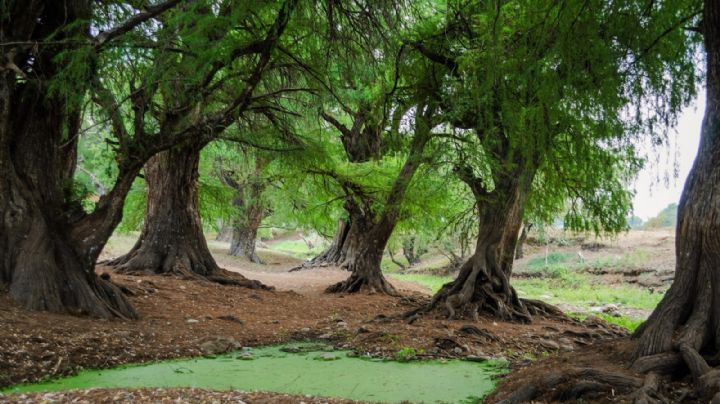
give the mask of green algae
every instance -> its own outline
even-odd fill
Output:
[[[335,397],[382,402],[476,402],[495,388],[494,376],[507,372],[505,363],[496,361],[476,362],[457,360],[440,361],[436,360],[403,362],[375,360],[348,356],[346,351],[334,351],[335,360],[317,360],[327,356],[328,349],[315,344],[289,344],[280,346],[265,347],[251,350],[253,360],[243,360],[241,351],[212,358],[200,358],[166,361],[149,364],[124,366],[111,369],[83,371],[77,375],[51,381],[10,387],[0,393],[17,393],[95,388],[192,387],[219,390],[265,391]]]

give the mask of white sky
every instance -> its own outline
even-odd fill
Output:
[[[694,103],[685,109],[679,118],[675,136],[670,134],[670,145],[663,146],[660,150],[649,154],[649,160],[644,169],[640,173],[635,183],[634,214],[645,220],[654,216],[670,203],[678,202],[687,176],[696,155],[699,142],[700,132],[705,105],[705,92],[703,88],[698,94]],[[677,176],[673,175],[676,167],[678,169]]]

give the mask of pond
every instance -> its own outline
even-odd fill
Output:
[[[497,361],[476,362],[461,360],[437,360],[401,362],[354,357],[347,351],[332,351],[332,347],[309,343],[256,348],[208,358],[171,360],[141,365],[131,365],[103,370],[85,370],[77,375],[45,382],[15,386],[5,389],[2,393],[50,391],[93,388],[192,387],[216,390],[267,391],[294,394],[303,394],[382,402],[476,402],[495,388],[494,376],[508,372],[505,363]]]

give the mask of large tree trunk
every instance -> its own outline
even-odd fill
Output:
[[[466,317],[477,318],[480,313],[485,313],[504,320],[512,320],[531,321],[532,314],[540,312],[545,313],[559,313],[559,310],[540,302],[520,299],[510,282],[517,238],[521,226],[525,201],[531,185],[535,170],[529,167],[523,171],[509,172],[497,181],[493,191],[486,192],[481,184],[473,182],[469,183],[477,199],[479,227],[475,252],[461,268],[460,272],[454,281],[444,285],[433,298],[429,306],[421,310],[426,311],[437,309],[446,311],[449,318]]]
[[[335,266],[349,270],[353,270],[348,266],[357,259],[356,258],[364,241],[362,235],[370,230],[372,223],[372,218],[365,216],[362,212],[357,212],[351,208],[349,208],[352,219],[347,220],[343,219],[339,220],[338,228],[329,247],[317,256],[297,267],[291,269],[290,272],[318,267]]]
[[[428,251],[422,246],[418,244],[415,236],[411,236],[405,238],[402,243],[403,255],[407,260],[410,266],[413,266],[420,263],[420,256],[421,256]]]
[[[358,243],[359,249],[345,265],[352,273],[350,277],[344,281],[330,286],[325,291],[329,293],[353,293],[365,290],[371,293],[380,293],[392,295],[398,294],[394,288],[385,278],[382,273],[381,267],[381,263],[385,247],[392,233],[394,226],[384,222],[375,226],[369,231],[358,237]]]
[[[119,273],[132,273],[176,274],[190,277],[201,276],[205,277],[218,272],[219,268],[209,250],[203,233],[198,206],[198,170],[200,147],[191,145],[175,148],[159,153],[150,159],[145,166],[145,177],[147,184],[147,190],[144,226],[142,233],[131,251],[111,263]]]
[[[720,391],[720,370],[712,370],[698,353],[711,355],[720,351],[720,195],[718,191],[720,187],[720,3],[716,1],[705,1],[703,27],[707,57],[707,101],[698,154],[687,179],[679,205],[676,233],[676,267],[675,280],[663,299],[646,322],[635,333],[639,339],[635,354],[637,359],[636,363],[647,362],[653,357],[672,357],[666,353],[676,352],[686,363],[706,399]]]
[[[207,279],[221,283],[257,288],[265,287],[259,282],[248,280],[238,273],[231,274],[218,267],[208,247],[203,231],[198,205],[198,167],[201,147],[190,144],[161,152],[151,158],[145,165],[145,177],[147,184],[147,195],[144,228],[134,247],[125,255],[109,262],[118,272],[132,274],[150,273],[157,274],[172,274],[197,279]]]
[[[261,203],[254,203],[248,207],[244,218],[239,218],[234,220],[230,250],[230,255],[244,257],[254,263],[262,263],[256,252],[256,243],[258,230],[262,221],[263,217],[264,208]]]
[[[225,170],[221,173],[222,181],[228,186],[234,189],[235,195],[232,204],[236,210],[232,222],[231,244],[229,254],[233,256],[242,256],[255,263],[262,263],[256,253],[256,245],[257,233],[265,214],[265,207],[262,197],[268,182],[262,176],[264,167],[266,163],[265,158],[255,154],[254,172],[243,182],[235,181],[233,170]]]
[[[72,178],[76,162],[76,137],[80,124],[80,111],[68,104],[64,95],[51,95],[47,86],[62,68],[58,54],[66,51],[63,45],[49,45],[44,42],[51,36],[56,43],[71,42],[78,36],[85,37],[89,30],[90,6],[88,2],[31,2],[25,3],[9,3],[0,17],[0,38],[11,45],[3,49],[5,68],[0,70],[0,189],[0,285],[6,287],[14,301],[29,309],[84,314],[106,318],[114,317],[133,318],[137,315],[118,287],[95,274],[94,265],[100,251],[120,219],[122,202],[139,167],[121,167],[119,177],[112,191],[100,199],[94,212],[88,216],[72,198]],[[84,90],[85,81],[66,85],[76,85],[79,98]],[[25,74],[22,80],[16,76]]]
[[[216,236],[215,240],[223,242],[231,242],[233,233],[233,226],[228,224],[224,222],[219,222],[219,230]]]
[[[382,275],[381,262],[388,241],[400,217],[401,208],[407,191],[414,176],[421,164],[424,148],[430,137],[430,120],[433,110],[429,107],[425,114],[417,114],[415,134],[410,145],[408,155],[389,192],[383,210],[371,219],[368,214],[372,211],[370,204],[361,207],[357,201],[353,203],[346,203],[346,208],[350,214],[352,224],[351,233],[347,236],[358,242],[352,246],[351,254],[346,257],[345,265],[352,273],[349,279],[326,288],[327,293],[353,293],[366,289],[370,291],[394,295],[398,294]],[[353,235],[353,230],[357,231],[357,237]]]

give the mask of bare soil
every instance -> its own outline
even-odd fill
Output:
[[[160,275],[136,276],[116,274],[108,267],[99,266],[96,272],[109,274],[114,282],[124,285],[136,293],[129,298],[141,317],[135,321],[103,321],[86,317],[27,311],[17,306],[4,293],[0,297],[0,387],[66,375],[88,368],[105,368],[123,364],[202,355],[200,344],[220,337],[234,339],[244,346],[254,346],[306,339],[324,339],[334,342],[338,347],[354,349],[360,353],[380,357],[392,357],[401,348],[412,347],[424,353],[423,357],[463,357],[468,356],[506,358],[515,366],[527,365],[529,358],[543,356],[546,352],[573,351],[602,340],[626,334],[623,330],[592,318],[583,323],[570,319],[538,318],[531,324],[508,323],[482,317],[478,322],[421,317],[409,322],[403,319],[402,314],[428,301],[430,291],[415,283],[393,281],[393,285],[402,292],[403,298],[366,294],[330,295],[321,292],[329,285],[348,276],[349,272],[337,269],[310,270],[288,273],[287,269],[297,264],[297,260],[267,256],[262,256],[269,264],[261,267],[216,253],[220,266],[276,287],[275,291],[256,290]],[[250,401],[261,402],[266,398],[232,393],[213,393],[182,389],[137,391],[97,390],[90,392],[58,393],[57,400],[111,401],[119,393],[122,401],[133,401],[134,394],[169,394],[170,399],[177,398],[195,401],[215,401],[213,394],[226,394],[220,401],[246,398]],[[43,396],[10,396],[0,400],[42,400]]]
[[[90,403],[145,402],[176,404],[181,403],[256,403],[261,404],[268,403],[291,404],[297,403],[316,404],[336,404],[357,403],[357,401],[328,398],[322,398],[307,396],[298,396],[274,393],[256,392],[213,391],[191,388],[185,389],[138,389],[132,390],[110,389],[94,389],[77,391],[25,394],[6,397],[0,396],[0,403],[15,403],[28,404],[41,402],[46,403],[54,403],[69,402],[81,404]]]

